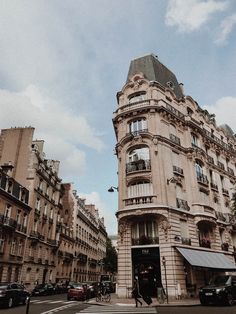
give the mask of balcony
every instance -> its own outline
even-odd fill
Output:
[[[167,111],[168,111],[173,114],[177,117],[181,119],[182,121],[184,118],[184,114],[179,111],[172,106],[168,104],[166,104],[166,107]]]
[[[219,161],[217,161],[217,165],[221,170],[225,170],[225,167],[223,163]]]
[[[228,167],[227,166],[227,171],[230,175],[234,176],[234,172],[232,168]]]
[[[208,239],[202,238],[204,239],[200,239],[199,242],[200,247],[211,248],[211,241]]]
[[[3,216],[5,215],[0,215],[0,224],[2,224],[4,228],[5,227],[12,229],[16,229],[17,225],[17,221],[9,217]]]
[[[198,183],[206,185],[210,184],[209,183],[207,176],[203,174],[197,173],[197,179]]]
[[[150,159],[146,159],[146,160],[141,159],[139,160],[130,162],[126,164],[126,173],[129,173],[139,171],[150,171],[151,169],[151,164]]]
[[[40,216],[40,209],[35,208],[34,212],[35,216]]]
[[[188,211],[190,210],[190,208],[186,200],[181,200],[183,199],[176,198],[177,208],[182,209]]]
[[[148,129],[142,129],[135,131],[131,131],[128,133],[126,134],[129,135],[133,135],[134,137],[142,133],[147,133],[148,131]]]
[[[227,189],[223,188],[222,189],[222,194],[226,196],[229,196],[229,191]]]
[[[170,134],[169,137],[172,142],[178,145],[182,145],[180,143],[180,138],[174,135],[175,134]]]
[[[155,244],[159,244],[159,237],[151,237],[143,235],[139,238],[132,238],[132,245],[146,245]]]
[[[184,175],[183,170],[182,168],[175,166],[173,166],[173,173],[178,175],[183,176]]]
[[[26,233],[27,229],[27,227],[22,225],[22,224],[17,223],[16,230],[23,233]]]
[[[216,183],[212,182],[210,184],[212,190],[217,191],[218,191],[218,187]]]
[[[214,165],[214,158],[208,155],[207,156],[207,160],[210,164]]]
[[[132,197],[128,199],[125,200],[125,206],[138,205],[153,203],[154,203],[154,196],[138,196],[136,197]]]

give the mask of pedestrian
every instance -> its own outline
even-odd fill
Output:
[[[139,292],[139,289],[137,280],[135,278],[132,291],[132,296],[135,300],[136,307],[138,307],[138,302],[142,307],[142,302],[138,299],[142,297],[141,296]]]

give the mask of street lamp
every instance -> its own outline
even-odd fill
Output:
[[[164,256],[162,258],[162,262],[164,269],[165,275],[165,279],[166,291],[167,303],[168,305],[168,294],[167,281],[166,266],[166,260]]]
[[[114,189],[118,191],[118,187],[111,186],[108,190],[108,192],[114,192]]]

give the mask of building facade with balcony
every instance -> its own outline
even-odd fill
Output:
[[[33,289],[36,283],[53,282],[66,282],[74,280],[95,280],[99,277],[101,269],[97,262],[104,258],[106,250],[106,231],[103,220],[99,217],[97,209],[92,205],[87,205],[72,192],[71,185],[63,184],[58,175],[59,169],[59,161],[46,159],[43,149],[44,141],[40,140],[33,140],[34,128],[27,127],[25,128],[14,128],[2,130],[0,136],[0,259],[0,281],[23,281],[29,290]]]
[[[10,176],[12,168],[11,164],[4,164],[0,169],[0,282],[6,282],[12,279],[15,281],[20,281],[22,275],[23,259],[26,247],[27,237],[27,228],[29,216],[31,209],[28,204],[29,191]]]
[[[97,281],[102,271],[102,261],[106,254],[106,242],[107,234],[103,219],[99,217],[99,213],[94,204],[86,205],[85,200],[79,197],[76,190],[73,189],[73,185],[70,183],[64,183],[63,186],[65,192],[63,196],[63,207],[65,212],[64,218],[65,216],[64,222],[71,228],[73,243],[72,252],[73,256],[71,270],[70,280],[79,282],[92,281]]]
[[[168,289],[169,297],[175,298],[179,289],[184,296],[197,294],[199,287],[205,284],[209,277],[216,273],[236,270],[234,248],[236,244],[236,221],[230,208],[236,180],[236,143],[234,134],[227,125],[217,126],[213,115],[204,110],[189,96],[184,95],[183,85],[178,83],[176,76],[153,55],[148,55],[131,61],[126,83],[117,95],[118,106],[113,115],[113,123],[117,140],[116,149],[118,164],[118,178],[119,196],[117,216],[118,224],[118,277],[117,292],[120,297],[128,297],[134,278],[138,279],[141,293],[145,290],[154,297],[157,292],[157,287],[162,286]]]

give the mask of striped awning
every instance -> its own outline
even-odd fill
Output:
[[[236,265],[226,256],[222,253],[219,253],[207,251],[191,249],[180,247],[176,247],[176,248],[187,261],[193,266],[198,267],[202,267],[221,270],[228,271],[236,271]]]

